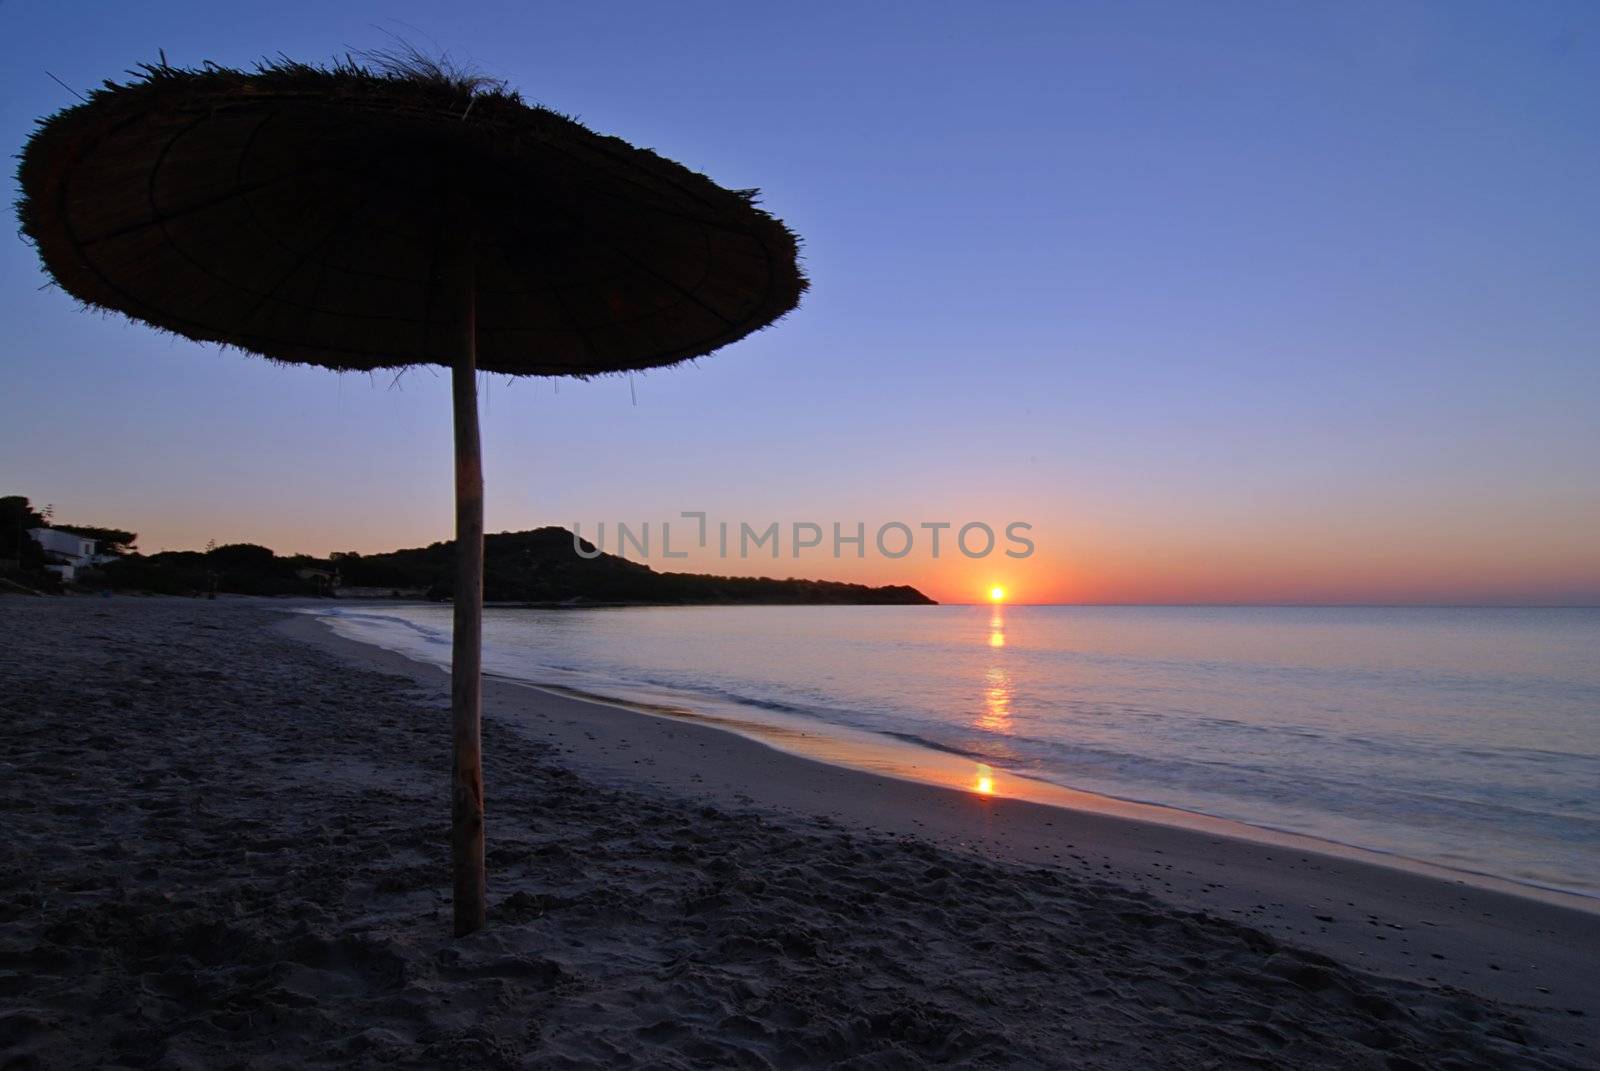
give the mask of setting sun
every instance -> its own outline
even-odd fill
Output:
[[[989,597],[992,602],[1000,602],[1004,600],[1006,595],[1005,589],[1000,586],[994,586],[989,591]]]

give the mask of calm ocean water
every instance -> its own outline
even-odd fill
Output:
[[[494,673],[636,701],[666,703],[717,716],[830,731],[864,730],[1059,785],[1191,811],[1522,882],[1600,897],[1600,611],[1555,609],[950,607],[698,607],[568,611],[491,609],[485,620],[486,668]],[[427,660],[448,662],[448,606],[346,607],[333,611],[343,633]]]

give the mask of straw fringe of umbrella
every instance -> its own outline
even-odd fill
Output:
[[[787,314],[806,289],[794,233],[757,207],[758,190],[725,190],[703,175],[523,99],[497,82],[421,60],[375,72],[350,59],[326,67],[280,60],[248,72],[212,65],[187,70],[162,63],[137,67],[130,82],[106,82],[79,104],[42,121],[22,153],[18,214],[23,232],[62,287],[90,305],[114,309],[187,338],[229,345],[282,360],[353,371],[435,362],[458,317],[437,294],[449,230],[468,224],[474,233],[479,277],[478,368],[512,374],[584,376],[668,365],[710,353]],[[468,221],[450,218],[445,189],[456,189],[468,202]]]

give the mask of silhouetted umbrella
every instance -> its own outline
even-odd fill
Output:
[[[485,911],[480,726],[482,491],[475,372],[579,376],[668,365],[711,352],[771,323],[795,307],[806,287],[791,231],[755,207],[754,191],[730,191],[671,161],[524,102],[500,85],[416,61],[375,72],[352,62],[324,68],[284,62],[249,71],[142,66],[130,84],[107,83],[81,104],[43,121],[21,156],[19,217],[50,275],[78,299],[195,340],[219,342],[281,360],[345,370],[433,363],[453,368],[458,566],[454,603],[452,841],[456,933],[481,927]]]

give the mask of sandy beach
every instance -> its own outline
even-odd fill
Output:
[[[934,1064],[1040,1067],[1592,1067],[1600,1007],[1600,915],[1560,896],[1536,897],[1298,848],[943,789],[813,762],[716,729],[490,680],[485,697],[491,924],[462,941],[449,938],[447,679],[438,670],[335,637],[322,623],[267,600],[0,599],[0,807],[0,1067],[303,1067],[307,1066],[906,1067]]]

